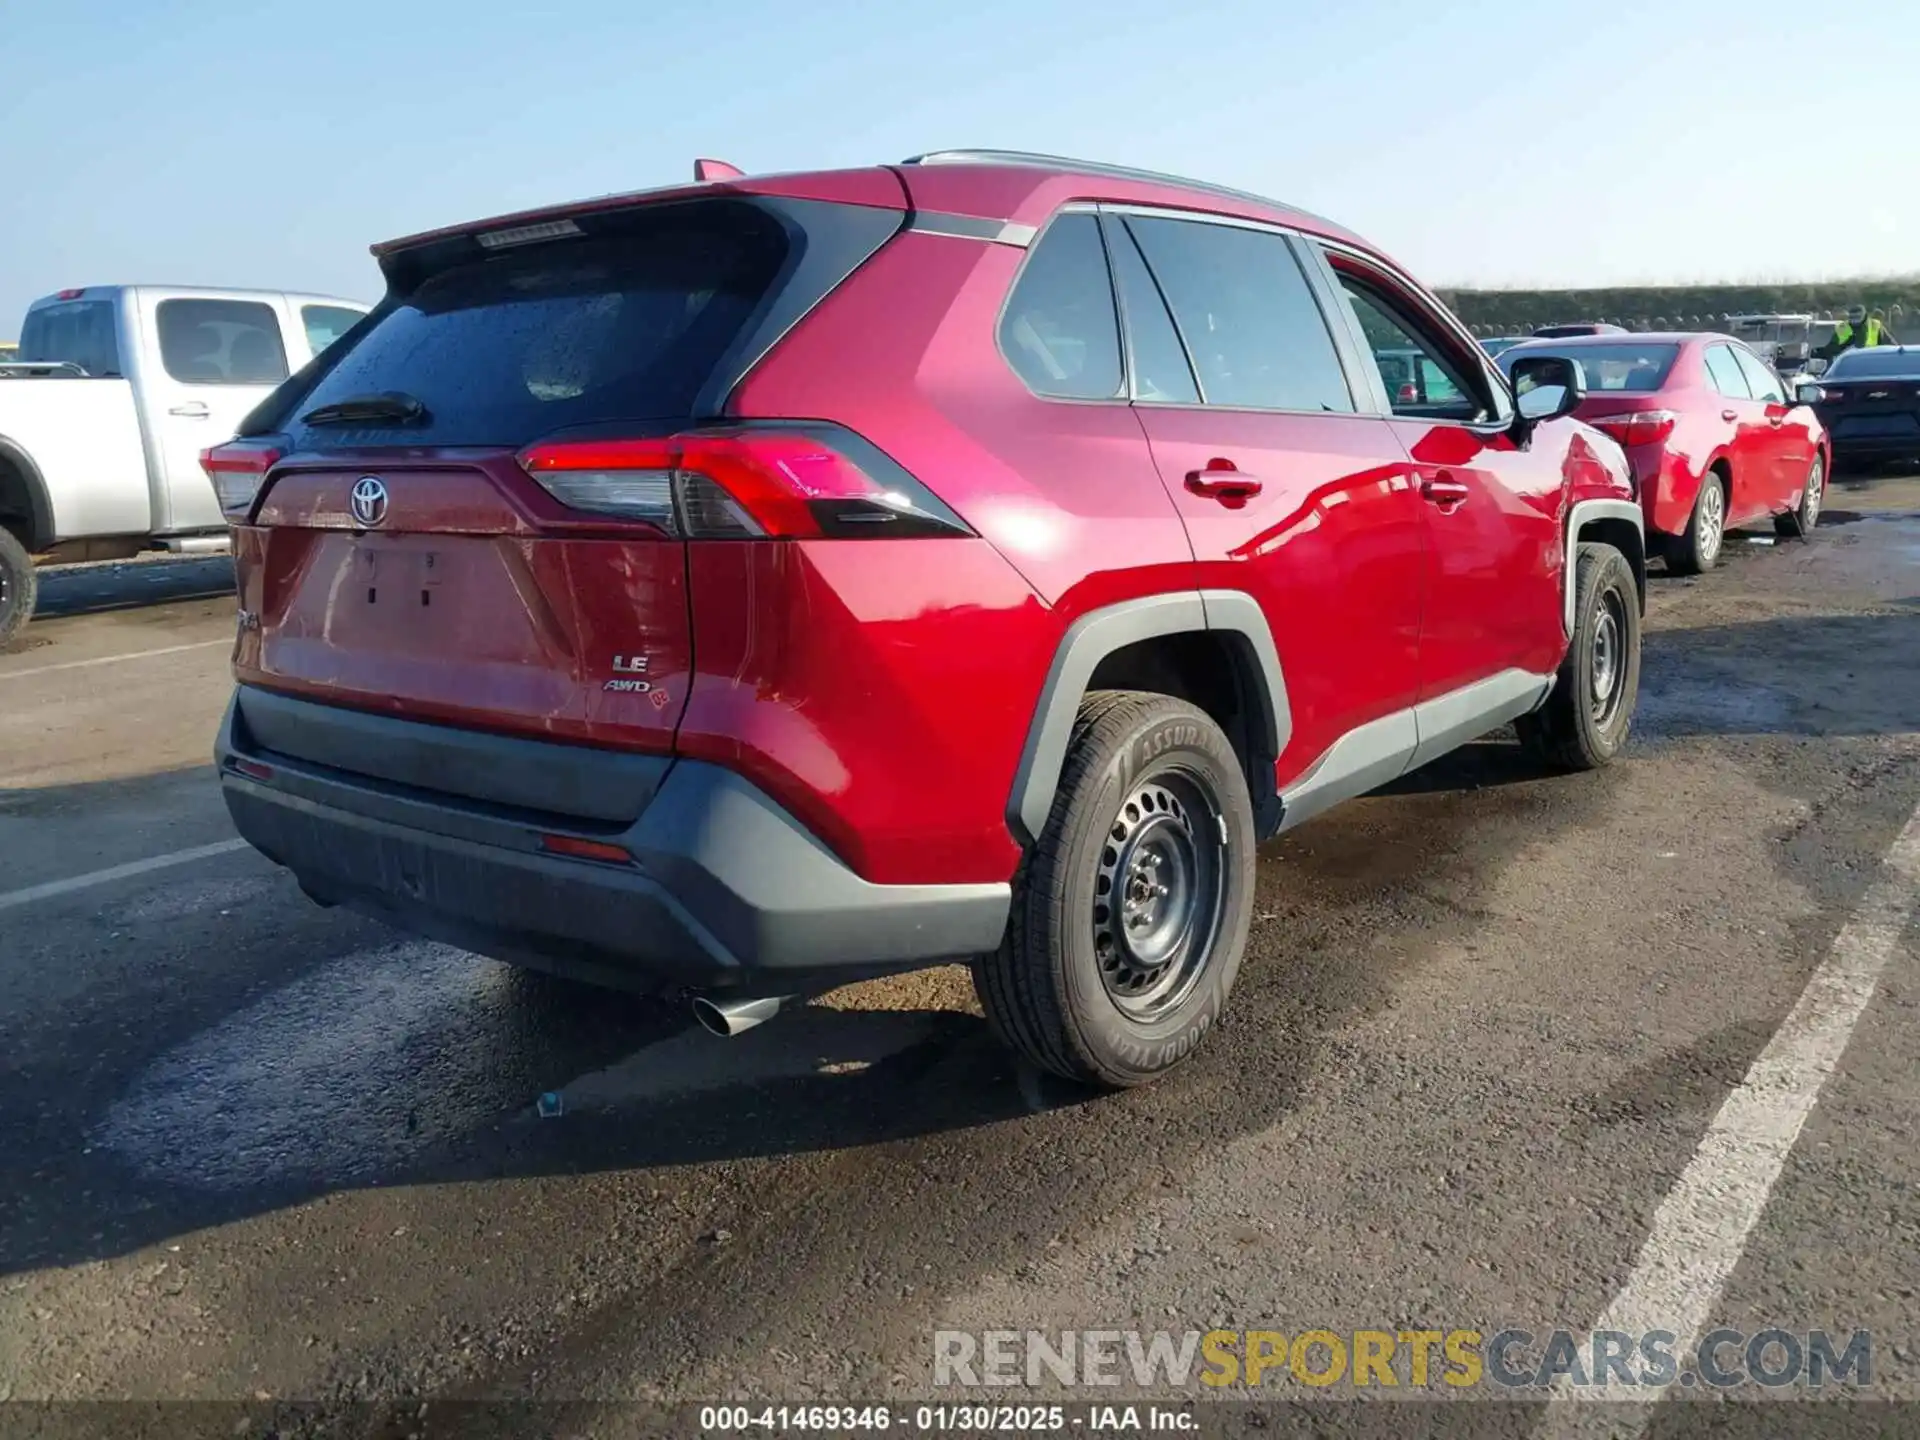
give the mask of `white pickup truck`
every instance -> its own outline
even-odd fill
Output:
[[[213,550],[227,546],[225,520],[198,458],[202,450],[230,438],[244,416],[279,384],[355,324],[369,307],[346,299],[280,292],[143,286],[101,286],[66,290],[32,303],[22,326],[17,355],[0,363],[0,645],[31,617],[37,591],[35,564],[124,557],[146,548]]]

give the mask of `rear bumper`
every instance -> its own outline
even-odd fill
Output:
[[[1897,458],[1920,455],[1920,433],[1862,433],[1850,434],[1842,432],[1829,435],[1829,444],[1833,455],[1843,458],[1878,457]]]
[[[632,756],[486,735],[353,712],[241,687],[222,724],[215,752],[225,799],[239,834],[269,858],[290,869],[309,895],[502,960],[632,988],[699,987],[785,994],[978,954],[998,946],[1011,902],[1007,884],[876,885],[861,879],[763,791],[720,765],[662,759],[630,823],[562,815],[471,796],[472,789],[500,789],[513,775],[607,770],[608,792],[636,793]],[[631,866],[558,856],[542,848],[550,834],[621,846],[634,858]],[[350,736],[354,744],[333,754],[378,752],[379,776],[316,761],[330,737]],[[498,780],[456,794],[445,785],[467,748]],[[246,718],[251,696],[266,732],[298,742],[306,759],[265,747]],[[409,783],[401,776],[413,764],[442,784]]]

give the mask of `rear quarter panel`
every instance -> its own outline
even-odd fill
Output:
[[[1735,486],[1739,486],[1738,420],[1728,421],[1723,414],[1737,403],[1708,388],[1689,386],[1660,392],[1648,408],[1664,408],[1676,413],[1675,429],[1662,447],[1652,448],[1656,463],[1643,478],[1643,509],[1648,529],[1667,535],[1679,535],[1687,529],[1704,476],[1716,465],[1723,465],[1735,475]]]
[[[832,808],[806,817],[868,878],[879,880],[1005,880],[1018,857],[1005,820],[1016,769],[1047,670],[1068,626],[1086,611],[1140,596],[1197,588],[1192,552],[1136,417],[1126,403],[1076,403],[1036,399],[1003,360],[995,341],[1001,307],[1026,252],[1018,247],[909,231],[894,238],[800,324],[736,391],[730,408],[743,416],[833,419],[873,441],[954,509],[982,540],[848,541],[805,546],[806,573],[790,575],[820,628],[779,640],[779,623],[721,647],[736,659],[720,661],[708,636],[709,603],[752,582],[750,571],[728,577],[717,546],[693,547],[696,687],[679,735],[682,751],[734,759],[790,805]],[[847,683],[830,687],[829,636]]]

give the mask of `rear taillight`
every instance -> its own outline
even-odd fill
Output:
[[[523,469],[545,490],[571,509],[642,523],[683,538],[896,538],[964,535],[973,533],[949,508],[895,462],[860,437],[835,425],[777,422],[680,433],[660,438],[556,439],[535,443],[518,456]]]
[[[237,439],[201,452],[200,462],[212,482],[222,509],[230,519],[242,519],[249,513],[267,473],[283,457],[284,451],[276,442]]]
[[[1664,441],[1672,434],[1677,418],[1675,413],[1666,409],[1608,415],[1594,418],[1589,423],[1610,436],[1624,446],[1639,445]]]

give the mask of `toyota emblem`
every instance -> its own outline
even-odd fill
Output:
[[[350,498],[351,511],[355,519],[362,525],[369,528],[379,526],[385,519],[388,511],[389,499],[387,488],[381,480],[374,476],[364,476],[353,485]]]

